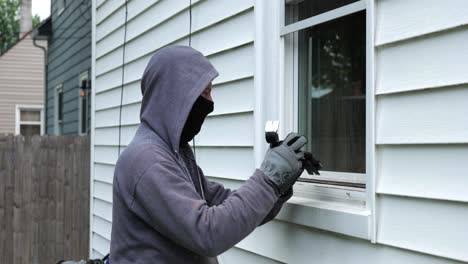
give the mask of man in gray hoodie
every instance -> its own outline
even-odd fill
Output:
[[[111,264],[144,263],[218,263],[216,257],[236,244],[252,232],[256,227],[269,221],[275,217],[283,204],[292,196],[292,186],[302,172],[302,161],[304,154],[301,149],[306,143],[306,139],[296,134],[290,134],[279,146],[269,149],[261,166],[238,190],[232,191],[215,182],[206,179],[202,171],[197,165],[192,151],[188,143],[198,133],[205,118],[213,109],[213,101],[211,97],[211,81],[219,74],[212,65],[200,52],[186,46],[171,46],[160,49],[151,59],[143,75],[141,86],[143,97],[140,115],[141,123],[133,140],[121,155],[116,165],[113,188],[113,218],[110,260]]]

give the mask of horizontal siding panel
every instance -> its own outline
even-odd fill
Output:
[[[110,222],[112,222],[112,204],[110,203],[97,198],[93,198],[93,215],[96,215]]]
[[[254,22],[253,11],[249,11],[221,21],[217,24],[192,33],[192,47],[200,51],[205,55],[209,55],[223,50],[241,45],[253,41],[254,37],[254,30],[251,26]],[[168,23],[155,28],[150,32],[139,37],[127,44],[128,50],[126,53],[126,61],[134,60],[152,52],[170,43],[177,44],[187,45],[188,41],[186,29],[187,27],[186,23],[178,22],[172,26]],[[181,34],[177,38],[172,31],[177,31],[174,26],[180,27]],[[177,39],[181,39],[176,43],[172,43]],[[230,35],[225,33],[230,31]],[[210,23],[207,20],[207,25]]]
[[[121,67],[123,58],[123,48],[118,48],[100,58],[96,59],[96,76],[99,76],[114,69]],[[126,46],[125,50],[126,54],[129,50]]]
[[[112,203],[112,184],[102,182],[98,181],[94,181],[94,191],[93,189],[94,197],[95,197],[107,202]]]
[[[119,146],[119,127],[110,127],[108,128],[95,128],[95,144],[101,146]],[[125,146],[129,144],[133,138],[138,128],[138,125],[132,125],[130,126],[125,126],[121,127],[120,144]]]
[[[202,146],[254,146],[253,137],[254,123],[253,112],[247,112],[249,113],[215,116],[211,116],[206,119],[200,132],[195,139],[197,145]]]
[[[212,86],[212,90],[211,94],[215,105],[213,113],[210,115],[215,115],[231,113],[235,113],[253,111],[254,109],[254,83],[253,78],[249,77],[249,78],[238,80],[231,82],[218,84]]]
[[[110,33],[123,26],[125,19],[125,5],[118,3],[114,3],[114,8],[112,12],[108,12],[110,15],[99,17],[100,21],[96,29],[96,40],[98,41],[105,37]],[[142,11],[147,9],[151,6],[153,6],[161,0],[155,0],[151,1],[145,0],[132,0],[127,2],[128,8],[128,13],[127,22],[131,22],[132,19],[139,15]]]
[[[254,51],[253,44],[243,46],[210,56],[208,58],[218,71],[220,74],[213,82],[213,84],[235,80],[253,76],[254,70]],[[111,89],[116,87],[120,87],[122,83],[122,72],[121,68],[118,68],[97,77],[96,78],[96,93]],[[142,75],[152,55],[148,55],[125,65],[125,77],[124,82],[125,84],[141,80]]]
[[[119,107],[122,99],[122,104],[124,105],[139,102],[142,100],[141,89],[140,82],[133,82],[125,85],[123,91],[122,95],[120,87],[116,89],[107,90],[103,92],[96,94],[96,110],[100,110],[113,107]]]
[[[377,148],[377,162],[379,165],[379,175],[377,191],[379,193],[439,199],[464,201],[468,203],[468,147],[465,145],[397,145],[399,146],[384,145]]]
[[[95,85],[96,93],[97,94],[103,91],[113,88],[120,87],[122,83],[122,69],[118,68],[98,77],[96,77]],[[141,72],[142,76],[143,72]]]
[[[115,167],[113,165],[99,164],[94,164],[94,179],[99,181],[111,184],[113,183],[113,179],[114,171]]]
[[[468,142],[468,110],[467,106],[468,98],[468,85],[463,86],[392,95],[382,96],[377,97],[376,130],[377,144],[449,143],[455,143]]]
[[[247,112],[247,113],[227,115],[217,116],[211,116],[206,119],[202,128],[202,129],[195,139],[198,146],[253,146],[253,112]],[[112,125],[112,127],[96,128],[95,131],[95,144],[99,146],[119,146],[118,114],[118,109],[110,109],[111,112],[117,115],[114,119],[116,123],[107,123],[107,125]],[[138,124],[133,125],[126,125],[121,128],[121,140],[120,144],[125,146],[128,145],[133,138],[138,128]],[[107,113],[106,116],[112,116],[112,113]],[[131,123],[139,121],[135,120]]]
[[[96,53],[96,61],[102,57],[103,56],[117,49],[121,46],[119,43],[123,44],[125,35],[124,34],[125,32],[124,27],[120,27],[120,28],[114,31],[98,42],[97,41],[95,49]],[[129,42],[128,36],[127,39],[126,44],[130,43]],[[127,29],[127,34],[128,32],[128,27]]]
[[[196,153],[197,163],[202,169],[205,175],[237,180],[246,180],[253,174],[255,167],[254,165],[253,148],[242,148],[216,147],[196,147]]]
[[[224,264],[238,263],[240,262],[244,263],[267,264],[279,264],[283,263],[264,257],[242,249],[234,247],[226,252],[219,256],[219,260]]]
[[[100,259],[104,258],[104,255],[93,249],[92,252],[92,259]]]
[[[98,26],[104,19],[108,17],[120,7],[124,5],[126,0],[104,0],[101,5],[97,4],[96,15],[96,22]]]
[[[132,39],[137,34],[141,34],[147,31],[151,28],[158,25],[162,22],[178,14],[189,6],[189,2],[183,1],[160,1],[137,0],[128,2],[128,10],[127,27],[128,29],[137,30],[137,32],[130,32],[127,29],[127,34],[128,40]],[[99,42],[110,34],[123,28],[125,19],[125,6],[121,6],[118,10],[108,17],[105,17],[102,23],[98,25],[96,33],[97,35],[97,42]],[[145,28],[136,28],[131,26],[135,24]],[[192,5],[199,1],[195,0],[192,3]],[[160,14],[156,16],[153,14]]]
[[[151,28],[157,28],[164,27],[166,23],[171,23],[172,21],[176,21],[183,25],[189,23],[189,12],[188,8],[190,2],[184,1],[160,1],[135,17],[127,26],[128,28],[128,39],[131,40],[143,34],[147,35],[151,33]],[[199,1],[196,0],[192,2],[192,16],[195,16],[195,12],[199,9],[198,4]],[[187,28],[182,29],[175,24],[172,24],[174,31],[188,33]],[[153,15],[156,13],[160,14],[157,16]],[[118,45],[123,44],[119,42]]]
[[[211,56],[209,58],[214,67],[218,70],[219,76],[212,82],[215,84],[231,81],[239,79],[253,76],[254,72],[255,63],[254,56],[254,49],[253,44],[245,45],[244,46]]]
[[[464,203],[442,201],[438,201],[423,199],[409,199],[405,197],[400,197],[384,195],[379,197],[378,206],[378,232],[377,241],[381,243],[421,252],[455,259],[463,261],[468,261],[468,243],[465,242],[468,235],[468,225],[466,225],[466,219],[468,219],[468,204]]]
[[[98,8],[104,3],[107,1],[110,1],[108,0],[96,0],[96,8]]]
[[[280,221],[273,221],[258,228],[249,236],[238,244],[237,247],[283,263],[306,264],[314,263],[327,264],[334,264],[338,263],[343,264],[369,263],[376,264],[400,263],[423,264],[461,264],[461,262],[453,261],[447,259],[409,251],[377,244],[372,244],[366,240],[354,238],[347,236],[335,235],[329,232],[319,230],[298,225],[292,225],[288,223]],[[243,263],[241,260],[235,263]]]
[[[97,111],[95,115],[95,123],[96,128],[103,127],[114,126],[118,126],[119,124],[124,125],[134,125],[140,123],[140,103],[136,104],[126,105],[122,106],[121,115],[120,114],[120,108],[114,108],[103,110]]]
[[[106,36],[118,28],[124,23],[125,19],[125,6],[123,6],[110,15],[106,17],[100,17],[98,18],[102,21],[101,22],[96,28],[96,41],[98,42]],[[127,18],[127,23],[128,21],[128,16]]]
[[[468,83],[468,74],[465,72],[468,67],[468,45],[465,45],[468,34],[468,26],[463,28],[423,37],[400,43],[396,45],[385,46],[377,49],[376,56],[376,94],[400,92],[419,89],[430,88]]]
[[[253,78],[250,77],[245,79],[236,80],[232,82],[223,83],[212,86],[212,94],[215,104],[215,108],[212,115],[253,111],[254,107],[254,89]],[[121,90],[119,88],[108,90],[96,94],[96,109],[97,111],[110,108],[119,107],[121,98]],[[140,82],[135,82],[125,85],[122,97],[122,104],[125,105],[140,102],[142,98],[141,91]]]
[[[253,11],[245,12],[223,21],[215,25],[192,34],[192,46],[207,56],[231,48],[246,44],[253,41],[254,37],[254,32],[251,26],[254,22]],[[174,30],[172,26],[164,24],[165,25],[151,30],[155,32],[145,34],[130,42],[126,45],[125,62],[136,60],[153,52],[163,46],[173,42],[175,40],[174,36],[171,32]],[[99,58],[96,65],[96,75],[98,76],[106,72],[122,65],[122,48],[118,48]],[[172,44],[181,44],[186,45],[189,40],[185,38]],[[177,25],[186,28],[186,25]],[[225,32],[232,32],[226,35]],[[185,36],[185,33],[181,35]]]
[[[453,0],[449,1],[431,0],[394,0],[390,1],[382,0],[377,1],[376,10],[377,12],[375,16],[377,20],[376,27],[376,45],[381,45],[430,33],[468,24],[468,5],[466,0]]]
[[[214,110],[211,115],[220,115],[224,114],[233,113],[249,112],[254,110],[254,94],[255,90],[254,85],[253,78],[249,77],[249,78],[238,80],[231,82],[217,84],[212,86],[211,95],[215,104]]]
[[[92,238],[92,245],[94,250],[95,250],[102,255],[106,255],[109,253],[110,249],[110,241],[107,239],[99,235],[100,234],[93,233]]]
[[[176,41],[188,35],[189,31],[188,32],[189,15],[187,7],[189,2],[180,1],[176,4],[163,1],[154,7],[164,6],[165,10],[161,10],[155,11],[151,8],[128,23],[127,28],[127,45],[131,46],[134,39],[144,33],[147,38],[155,35],[160,36],[149,43],[156,41],[153,46],[153,50],[165,45]],[[192,33],[214,24],[254,6],[252,0],[225,1],[203,1],[198,4],[193,4],[192,9]],[[113,32],[97,43],[96,48],[96,59],[119,47],[123,44],[124,34],[124,28],[122,27]],[[155,16],[154,13],[167,14],[162,16]],[[157,45],[160,40],[165,43],[161,45]],[[187,12],[178,13],[185,9]],[[163,19],[170,18],[166,20]]]
[[[95,146],[95,151],[94,155],[95,159],[95,162],[107,164],[113,164],[115,165],[118,155],[118,148],[116,147],[102,146]],[[121,148],[121,151],[123,151],[123,148]]]
[[[111,227],[112,223],[102,218],[97,216],[93,216],[93,232],[97,233],[98,234],[104,238],[110,241],[111,237]]]

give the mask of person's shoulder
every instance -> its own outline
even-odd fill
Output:
[[[173,154],[163,146],[155,144],[136,144],[131,143],[127,147],[122,153],[118,159],[116,168],[124,172],[126,171],[131,173],[134,175],[138,175],[142,173],[155,164],[164,163],[174,163],[175,159]]]

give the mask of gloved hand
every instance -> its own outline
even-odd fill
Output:
[[[296,181],[303,171],[302,159],[304,158],[304,152],[301,150],[308,140],[303,136],[291,132],[278,146],[271,148],[266,152],[264,160],[261,165],[260,170],[275,183],[279,190],[281,195],[285,194]]]

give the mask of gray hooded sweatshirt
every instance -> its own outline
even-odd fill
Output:
[[[116,165],[113,188],[113,219],[110,258],[111,264],[142,263],[218,263],[216,257],[233,246],[247,236],[258,226],[274,218],[283,204],[292,194],[280,198],[278,189],[260,170],[256,170],[253,174],[239,189],[232,191],[215,182],[209,181],[195,162],[192,151],[188,144],[180,144],[180,138],[183,127],[194,103],[206,87],[218,74],[212,65],[200,52],[186,46],[169,46],[161,49],[152,57],[143,75],[141,86],[143,97],[140,116],[141,123],[133,140],[120,156]],[[201,192],[203,188],[205,200]]]

